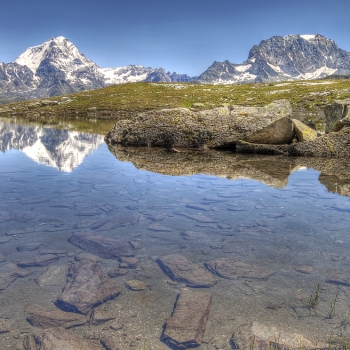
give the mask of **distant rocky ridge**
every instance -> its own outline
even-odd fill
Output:
[[[328,76],[342,76],[350,74],[350,53],[339,48],[334,41],[319,34],[315,35],[288,35],[284,37],[279,36],[275,36],[256,45],[251,49],[247,60],[240,64],[233,64],[227,60],[223,62],[215,62],[203,73],[199,76],[198,81],[205,83],[221,83],[225,84],[255,82],[271,82],[291,80],[316,79]]]
[[[29,48],[13,62],[6,64],[0,62],[0,103],[4,103],[73,93],[79,91],[96,89],[115,84],[131,82],[183,82],[190,81],[194,79],[184,74],[166,72],[163,68],[155,68],[131,65],[125,67],[109,68],[101,68],[95,63],[84,56],[70,41],[63,37],[57,37],[49,40],[41,45]]]
[[[110,85],[131,82],[191,82],[217,84],[223,84],[271,82],[321,78],[329,76],[336,77],[345,77],[350,75],[350,53],[339,48],[334,41],[318,35],[299,35],[275,36],[256,45],[251,49],[247,60],[240,64],[233,64],[227,60],[223,62],[215,62],[204,72],[198,77],[191,77],[185,74],[171,73],[166,71],[162,68],[153,68],[140,65],[131,65],[123,67],[109,68],[101,68],[95,63],[84,56],[70,41],[63,37],[52,38],[41,45],[29,48],[12,63],[0,63],[0,103],[4,103],[67,94],[85,90],[97,89]]]

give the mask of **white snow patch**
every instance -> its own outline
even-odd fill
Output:
[[[315,39],[316,35],[304,34],[305,35],[300,35],[300,37],[308,41]]]
[[[267,62],[268,66],[274,70],[275,72],[279,73],[283,73],[283,72],[279,66],[276,66],[271,64]]]
[[[248,70],[252,65],[250,64],[246,65],[242,65],[234,67],[235,70],[239,72],[244,72]]]

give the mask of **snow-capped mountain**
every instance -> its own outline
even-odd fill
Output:
[[[68,40],[61,36],[49,40],[41,45],[29,48],[14,61],[16,62],[5,64],[0,62],[0,102],[55,96],[86,90],[101,88],[109,85],[129,82],[150,81],[162,81],[166,82],[177,81],[189,81],[193,78],[181,74],[167,72],[161,68],[154,69],[149,67],[137,66],[132,65],[124,67],[110,68],[101,68],[95,63],[87,58]]]
[[[228,61],[220,62],[215,62],[203,73],[198,78],[199,82],[216,83],[226,83],[269,82],[291,80],[314,79],[320,78],[331,75],[346,75],[350,74],[350,53],[338,48],[334,41],[319,34],[315,35],[288,35],[284,37],[279,36],[275,36],[256,45],[251,49],[247,60],[240,64],[233,64]]]
[[[99,135],[87,134],[73,131],[45,128],[37,126],[26,126],[0,121],[0,151],[5,152],[12,149],[16,149],[21,151],[34,161],[57,169],[63,172],[70,172],[81,164],[88,155],[104,143],[103,136]]]

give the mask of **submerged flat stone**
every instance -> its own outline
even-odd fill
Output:
[[[232,336],[230,342],[232,349],[251,349],[252,344],[254,341],[254,349],[315,349],[316,347],[319,349],[324,348],[324,349],[328,348],[328,344],[317,342],[317,347],[314,340],[307,339],[300,334],[295,333],[274,327],[275,326],[270,326],[254,321],[254,322],[240,326]]]
[[[15,264],[9,263],[0,268],[0,290],[4,290],[8,288],[9,285],[15,281],[18,277],[21,278],[25,277],[31,274],[31,272],[22,270],[23,269],[18,268]]]
[[[130,246],[126,241],[122,240],[109,238],[104,236],[91,234],[87,233],[76,233],[69,238],[69,242],[74,245],[86,251],[99,256],[99,257],[107,259],[116,259],[122,256],[133,256]]]
[[[185,217],[201,223],[217,223],[218,221],[216,219],[202,215],[190,214],[183,212],[178,213],[178,215],[185,216]]]
[[[36,215],[35,211],[23,211],[25,212],[20,212],[16,214],[14,218],[15,220],[16,221],[20,223],[25,223],[30,220],[34,219]]]
[[[185,283],[189,287],[210,287],[219,281],[211,274],[202,267],[190,262],[185,256],[178,254],[172,254],[170,255],[164,256],[157,259],[157,262],[164,272],[174,281],[179,282]]]
[[[14,218],[13,217],[8,211],[0,211],[0,223],[7,222],[5,221],[10,221]]]
[[[56,300],[56,305],[62,309],[62,310],[78,312],[86,315],[92,308],[106,301],[117,297],[121,292],[123,288],[120,284],[112,280],[105,274],[100,266],[96,263],[85,260],[73,264],[69,270],[67,282],[60,297]]]
[[[113,320],[116,318],[113,315],[106,311],[100,309],[96,309],[96,307],[92,312],[90,318],[90,323],[94,325],[99,325],[106,322]]]
[[[40,255],[36,256],[32,259],[27,260],[17,263],[18,266],[24,268],[31,267],[46,266],[60,259],[60,256],[51,254],[47,254],[45,255]]]
[[[135,291],[142,291],[147,288],[148,285],[144,282],[137,280],[133,279],[135,280],[129,280],[125,282],[125,286],[129,289]]]
[[[33,313],[26,319],[30,324],[35,327],[47,328],[58,327],[62,327],[67,329],[73,327],[83,325],[87,323],[87,318],[79,314],[74,313],[70,312],[64,312],[60,310],[48,311],[42,311],[38,307],[39,311]]]
[[[266,279],[275,272],[259,266],[238,261],[228,258],[219,258],[205,263],[205,266],[213,273],[223,278],[234,280],[235,279],[241,278],[262,279]]]
[[[23,343],[24,350],[103,350],[103,346],[97,341],[93,340],[88,340],[81,337],[72,332],[60,327],[35,332],[31,335],[25,336]]]
[[[179,349],[184,349],[196,347],[201,345],[209,315],[212,300],[212,296],[210,293],[206,293],[188,290],[183,289],[180,294],[176,303],[175,309],[170,317],[166,322],[164,331],[160,339],[167,344],[170,348]]]
[[[67,270],[68,270],[66,266],[60,266],[52,265],[47,267],[43,273],[35,279],[36,284],[41,287],[44,286],[51,286],[62,285],[65,283],[66,279]]]

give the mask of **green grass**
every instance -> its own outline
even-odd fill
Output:
[[[131,112],[144,111],[166,108],[184,107],[189,108],[195,103],[204,103],[204,109],[208,109],[221,106],[236,105],[247,105],[262,106],[279,99],[288,99],[294,107],[300,107],[312,110],[323,107],[327,104],[332,103],[338,99],[350,99],[350,79],[340,80],[331,79],[327,80],[319,80],[262,84],[218,85],[193,84],[189,83],[131,83],[116,85],[92,91],[85,91],[69,95],[73,102],[53,106],[39,107],[30,111],[51,112],[65,112],[69,111],[88,112],[90,108],[95,107],[97,111],[105,111],[112,110],[127,114]],[[21,112],[29,102],[7,104],[6,107],[16,108],[16,112]],[[50,99],[60,101],[60,97],[54,97]]]

